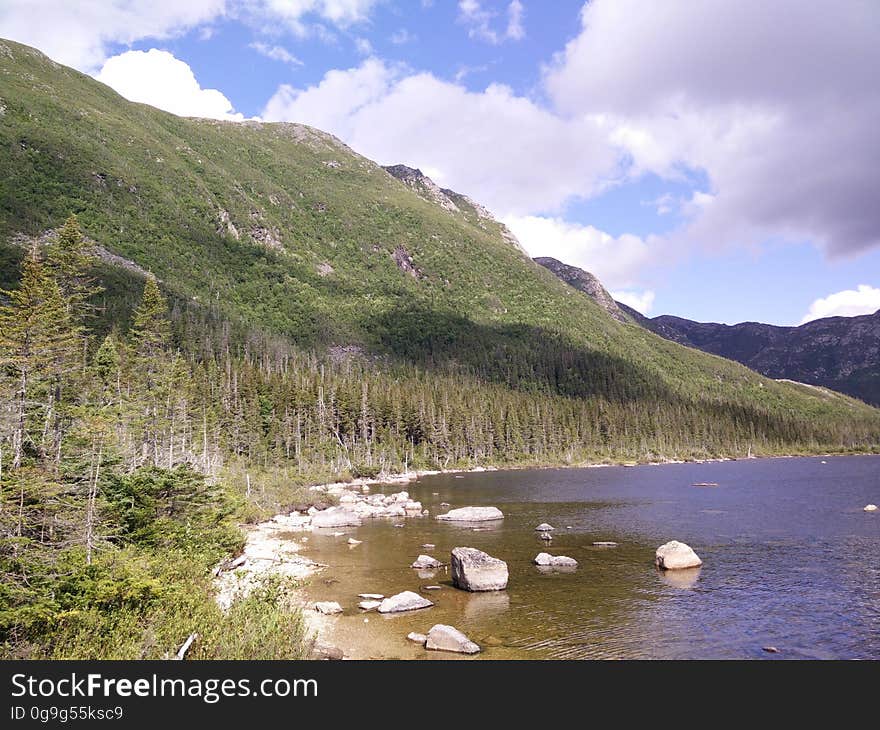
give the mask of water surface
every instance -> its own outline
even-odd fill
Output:
[[[346,612],[329,620],[328,638],[356,658],[452,658],[449,654],[428,651],[404,639],[409,631],[425,632],[435,623],[453,624],[484,648],[481,658],[664,658],[880,658],[880,513],[864,513],[865,503],[880,503],[880,456],[750,460],[701,464],[487,472],[425,477],[405,488],[431,512],[431,517],[371,520],[340,535],[311,533],[305,555],[331,566],[315,577],[307,591],[312,600],[338,600]],[[473,594],[453,589],[447,569],[421,573],[407,566],[422,552],[448,563],[451,548],[473,546],[509,563],[510,581],[507,591]],[[386,616],[357,610],[358,593],[392,594],[404,590],[421,591],[437,605],[421,611]],[[660,574],[653,566],[654,549],[671,538],[689,543],[705,562],[701,569]],[[498,505],[506,519],[479,529],[436,521],[443,501],[453,506]],[[531,562],[540,551],[574,557],[580,564],[574,572],[541,570]],[[533,528],[545,521],[557,527],[548,546]],[[594,541],[617,541],[617,548],[594,548]],[[352,548],[345,543],[350,535],[364,542]],[[764,646],[777,646],[779,654],[764,653]],[[693,487],[698,482],[718,483],[718,487]],[[424,592],[425,585],[441,585],[441,590]],[[437,545],[433,551],[420,548],[425,542]],[[372,491],[400,491],[399,485]]]

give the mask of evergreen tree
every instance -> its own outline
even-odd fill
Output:
[[[87,318],[92,312],[93,307],[89,306],[89,299],[102,289],[88,272],[93,260],[90,254],[89,247],[81,230],[76,215],[71,215],[60,229],[56,241],[48,248],[47,263],[71,309],[74,319],[81,321]]]
[[[26,447],[32,446],[41,456],[45,456],[47,436],[51,431],[62,374],[75,367],[81,330],[71,321],[70,308],[57,283],[40,259],[37,250],[33,248],[23,262],[19,289],[2,292],[9,302],[0,308],[0,362],[16,383],[16,411],[13,429],[13,468],[20,466]]]

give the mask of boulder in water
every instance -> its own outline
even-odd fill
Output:
[[[481,591],[502,590],[507,587],[509,575],[507,564],[503,561],[493,557],[477,549],[468,547],[457,547],[451,552],[452,564],[452,576],[453,584],[458,588],[470,591]]]
[[[655,563],[659,569],[670,570],[693,568],[698,567],[702,565],[702,561],[697,555],[691,547],[684,543],[674,540],[664,544],[657,549],[655,555]]]

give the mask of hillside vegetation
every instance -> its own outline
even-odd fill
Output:
[[[443,208],[323,132],[292,124],[224,123],[180,118],[124,100],[108,88],[23,46],[0,40],[0,346],[0,640],[8,656],[160,657],[173,652],[192,630],[201,633],[194,657],[289,656],[305,651],[297,615],[277,609],[282,587],[270,586],[227,615],[211,600],[210,568],[241,545],[235,521],[257,519],[308,500],[301,486],[318,481],[421,467],[575,464],[590,460],[640,460],[876,449],[880,432],[879,411],[844,396],[767,380],[740,365],[668,342],[639,327],[619,322],[534,262],[509,241],[505,230],[462,197],[444,190],[457,209]]]

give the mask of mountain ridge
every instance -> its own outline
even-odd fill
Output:
[[[564,399],[572,437],[593,448],[661,453],[694,448],[689,432],[700,432],[707,446],[743,450],[757,428],[776,451],[786,443],[865,443],[880,423],[877,412],[839,395],[816,393],[765,379],[739,365],[676,345],[617,320],[513,246],[502,225],[466,196],[438,187],[457,210],[404,182],[328,134],[302,125],[186,119],[128,101],[93,79],[50,61],[36,50],[0,40],[0,161],[6,172],[0,184],[0,285],[13,286],[23,250],[9,241],[18,236],[34,239],[77,212],[85,234],[111,254],[159,277],[167,293],[185,305],[254,329],[242,339],[245,353],[260,332],[280,337],[308,352],[359,352],[386,359],[412,378],[470,379],[474,388],[501,388],[534,405],[529,418],[537,418],[548,398]],[[115,313],[107,327],[126,321],[131,295],[122,284],[109,287],[105,298]],[[491,432],[515,433],[500,414],[492,415]],[[564,424],[552,421],[542,427],[548,436]],[[420,172],[415,187],[428,186]],[[434,422],[438,440],[444,431]]]

